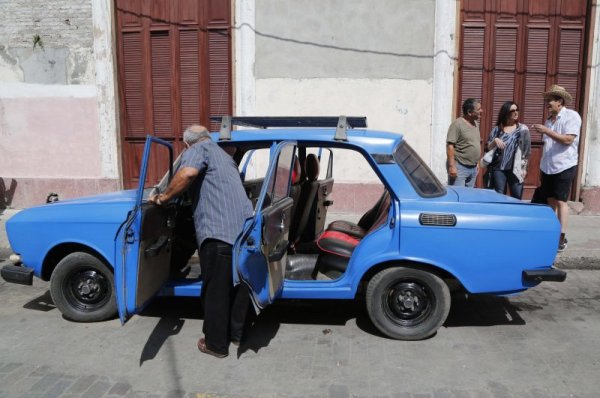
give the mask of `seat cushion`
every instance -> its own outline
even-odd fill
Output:
[[[360,241],[359,239],[342,232],[327,230],[321,234],[317,241],[317,244],[320,250],[324,252],[333,254],[344,257],[351,257],[354,250]]]
[[[331,222],[327,228],[328,231],[334,231],[341,232],[361,240],[365,236],[367,231],[356,224],[348,221],[340,220]]]

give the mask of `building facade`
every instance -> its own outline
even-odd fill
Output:
[[[178,0],[124,0],[38,1],[8,0],[0,10],[0,19],[11,22],[0,27],[0,206],[24,207],[44,202],[49,191],[65,198],[135,186],[143,138],[149,133],[171,141],[180,151],[182,130],[192,122],[216,126],[209,117],[229,113],[240,115],[366,115],[370,128],[401,132],[441,179],[445,180],[445,141],[447,126],[458,115],[461,101],[470,95],[482,99],[487,117],[482,123],[482,140],[486,138],[500,103],[513,98],[520,102],[528,124],[541,122],[545,116],[541,91],[551,83],[560,83],[576,94],[575,107],[584,117],[580,154],[579,178],[573,189],[573,200],[582,201],[585,212],[600,213],[600,103],[600,72],[599,15],[594,0],[505,1],[493,0],[382,0],[374,3],[357,0],[282,0]],[[347,173],[337,176],[335,193],[346,198],[341,211],[359,211],[364,206],[352,196],[375,186],[372,175],[353,169],[354,159],[340,159]],[[536,185],[534,172],[526,182],[530,189]],[[159,176],[164,164],[152,171]]]

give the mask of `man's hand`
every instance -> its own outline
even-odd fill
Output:
[[[541,134],[548,134],[551,130],[547,127],[541,124],[535,124],[531,126],[533,127],[532,128],[537,131]]]
[[[457,176],[457,169],[455,165],[450,165],[448,168],[448,175],[452,178],[456,178]]]
[[[546,135],[553,140],[561,144],[566,145],[571,145],[574,141],[576,137],[576,134],[568,134],[570,133],[562,134],[558,133],[543,125],[538,124],[534,124],[532,127],[543,135]]]
[[[164,201],[165,201],[163,197],[162,199],[161,196],[165,197],[164,196],[163,194],[156,194],[158,195],[153,195],[148,198],[148,202],[153,203],[160,206],[163,205]]]

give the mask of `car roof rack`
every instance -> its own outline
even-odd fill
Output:
[[[219,122],[221,126],[219,140],[231,140],[231,132],[232,126],[243,126],[264,129],[275,127],[321,127],[336,128],[335,140],[347,141],[347,129],[352,128],[367,128],[367,122],[366,117],[353,117],[341,116],[337,117],[321,116],[310,116],[272,117],[246,116],[235,116],[225,115],[225,116],[210,117],[211,120]]]

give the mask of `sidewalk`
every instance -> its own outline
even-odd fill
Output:
[[[569,224],[567,236],[568,240],[568,248],[563,252],[558,254],[555,264],[557,267],[567,269],[593,269],[600,270],[600,216],[590,216],[570,215],[569,220]],[[7,209],[5,210],[0,210],[0,260],[6,259],[12,253],[7,238],[4,223],[19,210]],[[353,220],[358,218],[358,216],[350,214],[341,215],[335,219],[345,218],[343,219]]]

